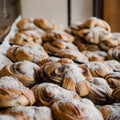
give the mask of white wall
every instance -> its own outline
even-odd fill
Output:
[[[67,25],[67,0],[21,0],[21,11],[23,18],[27,18],[36,17],[43,18],[52,19],[56,21],[56,23],[65,25],[66,27]],[[72,0],[72,23],[76,22],[74,21],[82,20],[82,21],[87,19],[88,17],[92,16],[93,12],[92,9],[93,11],[93,0]]]

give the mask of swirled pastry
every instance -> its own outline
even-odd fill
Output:
[[[42,61],[44,59],[48,58],[48,54],[46,52],[43,48],[42,46],[38,45],[32,45],[18,46],[13,45],[13,46],[9,48],[6,54],[11,60],[15,62],[20,61],[26,60],[29,61],[36,63]]]
[[[120,72],[112,72],[114,73],[110,73],[105,76],[105,78],[110,86],[111,88],[115,88],[120,87]]]
[[[88,58],[85,56],[80,52],[79,51],[75,45],[71,43],[65,42],[58,40],[56,41],[50,42],[46,42],[43,46],[46,51],[51,54],[61,57],[69,58],[77,62],[86,63],[88,62]]]
[[[62,120],[103,120],[103,118],[101,112],[96,108],[95,107],[93,103],[89,100],[84,98],[85,99],[75,100],[71,99],[67,100],[61,100],[54,103],[53,103],[51,107],[53,112],[57,119]]]
[[[52,30],[61,29],[61,26],[55,23],[55,21],[51,20],[44,19],[36,18],[34,20],[34,24],[39,27],[46,31],[47,30]]]
[[[32,21],[33,20],[27,19],[24,19],[20,20],[17,24],[17,26],[20,31],[27,30],[36,29],[36,27]]]
[[[82,68],[84,67],[85,69],[85,67],[88,68],[93,76],[94,77],[103,77],[104,78],[106,74],[111,73],[113,73],[113,70],[106,64],[101,63],[103,62],[88,62],[90,63],[80,65],[81,69]]]
[[[8,58],[5,56],[1,54],[0,55],[0,71],[5,65],[10,64],[12,64],[12,61]]]
[[[0,107],[12,107],[21,105],[22,106],[29,105],[33,105],[35,101],[35,98],[33,93],[30,89],[25,87],[21,82],[19,82],[17,78],[5,76],[6,77],[1,77],[0,80]]]
[[[105,30],[110,32],[111,30],[111,29],[108,23],[105,21],[101,19],[94,17],[90,17],[89,19],[84,22],[82,22],[84,23],[78,26],[80,28],[78,29],[86,28],[99,27],[105,29]]]
[[[99,51],[100,49],[100,47],[98,45],[89,43],[84,40],[77,37],[74,42],[74,43],[78,48],[80,51],[85,51],[83,50],[90,51]]]
[[[92,102],[93,100],[93,103],[101,105],[102,104],[107,104],[112,102],[112,90],[105,79],[96,77],[94,77],[92,84],[91,82],[91,87],[92,89],[88,95],[85,97],[91,100]]]
[[[55,84],[49,83],[43,83],[38,85],[37,85],[32,88],[33,91],[35,95],[36,100],[36,104],[40,105],[49,106],[55,102],[56,101],[64,99],[80,99],[79,95],[77,95],[77,93],[73,91],[70,91],[60,87]]]
[[[55,40],[59,40],[69,42],[73,42],[74,41],[74,37],[71,35],[61,30],[54,30],[50,31],[46,32],[46,33],[42,38],[43,41],[45,42],[49,42]]]
[[[41,82],[41,83],[44,82],[51,82],[59,85],[66,89],[70,90],[75,91],[81,96],[85,96],[86,95],[90,92],[91,88],[88,81],[92,82],[92,78],[89,74],[88,71],[83,71],[86,70],[86,69],[83,70],[76,65],[74,64],[64,64],[57,62],[53,63],[50,63],[43,65],[39,71],[37,71],[37,80]]]
[[[13,120],[53,120],[52,116],[52,112],[50,108],[44,106],[42,107],[29,106],[25,107],[21,106],[17,106],[17,107],[10,108],[6,110],[1,112],[0,115],[0,116],[2,115],[6,115],[6,116],[8,115],[14,118]],[[3,120],[7,120],[9,119],[5,119]]]
[[[100,46],[103,50],[107,50],[113,47],[115,47],[119,45],[120,45],[120,33],[106,33],[108,34],[103,34],[100,39],[101,39]]]
[[[112,93],[112,95],[115,100],[119,100],[120,102],[120,87],[116,88],[115,88]]]
[[[29,30],[25,31],[21,31],[16,33],[14,38],[10,40],[12,41],[9,41],[13,44],[24,45],[38,45],[42,44],[42,40],[40,35],[36,32],[32,30],[27,31]]]
[[[106,105],[104,106],[99,108],[99,109],[101,112],[103,116],[104,120],[119,120],[120,118],[120,105],[119,104],[116,104],[112,105]]]
[[[107,34],[108,33],[105,29],[98,27],[92,27],[94,28],[87,29],[83,29],[79,31],[76,32],[76,36],[77,35],[81,38],[88,42],[88,43],[99,44],[101,41],[100,36],[101,38],[102,34]]]
[[[108,60],[104,62],[109,65],[113,70],[113,71],[118,72],[120,71],[120,63],[116,60]]]
[[[88,57],[89,61],[104,61],[107,57],[107,53],[104,51],[82,51],[83,54]]]
[[[18,78],[18,80],[20,80],[23,84],[23,85],[31,87],[29,86],[31,86],[35,84],[36,83],[35,78],[35,70],[41,69],[40,68],[40,67],[34,63],[27,61],[20,61],[22,62],[18,62],[8,65],[4,66],[1,70],[0,72],[0,76],[3,76],[1,77],[6,76],[14,76]]]
[[[118,46],[114,48],[110,48],[107,53],[107,57],[109,60],[114,59],[118,61],[120,61],[120,46]]]

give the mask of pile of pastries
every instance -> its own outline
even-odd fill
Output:
[[[0,120],[119,120],[120,118],[120,51],[120,33],[112,33],[109,25],[106,21],[93,17],[83,22],[78,22],[72,25],[67,28],[64,28],[57,24],[53,21],[39,18],[29,19],[23,19],[17,23],[18,30],[16,32],[14,37],[10,39],[10,46],[5,54],[0,54]]]

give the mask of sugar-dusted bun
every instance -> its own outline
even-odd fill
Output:
[[[53,120],[52,113],[51,109],[47,107],[43,106],[42,107],[30,106],[22,107],[24,106],[18,106],[16,107],[10,108],[4,111],[0,112],[0,116],[2,115],[6,116],[4,115],[9,116],[10,116],[14,118],[14,120]],[[6,120],[10,120],[8,119],[3,119]]]
[[[52,30],[61,29],[61,26],[55,23],[55,21],[51,20],[44,19],[40,18],[42,19],[38,18],[35,18],[33,22],[34,22],[35,25],[41,28],[46,31],[48,30]]]
[[[46,51],[51,54],[61,57],[69,58],[77,62],[86,63],[88,62],[88,58],[79,51],[75,45],[71,43],[58,40],[56,41],[50,42],[46,42],[43,46]]]
[[[50,83],[43,83],[38,85],[37,85],[32,88],[33,91],[35,95],[36,100],[36,104],[39,105],[49,106],[55,102],[56,101],[64,99],[80,99],[79,95],[74,91],[70,91],[60,87],[58,85]]]
[[[32,45],[18,46],[13,45],[13,46],[9,48],[6,54],[11,60],[15,62],[20,61],[26,60],[29,61],[36,63],[37,63],[43,60],[44,59],[48,58],[49,57],[45,50],[44,50],[42,46],[38,45]]]
[[[90,100],[83,98],[85,99],[75,100],[71,99],[67,100],[61,100],[54,103],[53,103],[51,107],[53,112],[57,119],[62,120],[103,120],[102,114],[100,112],[97,108],[96,109],[94,105]]]
[[[93,62],[88,62],[90,63],[80,65],[81,68],[85,67],[88,68],[93,76],[94,77],[103,77],[104,78],[106,74],[111,73],[113,73],[113,71],[107,64],[100,62],[95,62],[97,61]]]
[[[95,104],[100,105],[111,103],[113,102],[112,95],[112,90],[105,79],[96,77],[94,77],[92,84],[91,82],[91,87],[92,89],[88,95],[85,97],[87,98],[94,102]]]
[[[33,105],[35,101],[35,98],[33,93],[30,89],[25,87],[21,82],[19,82],[17,78],[13,77],[4,76],[6,77],[1,77],[0,80],[0,107],[4,108],[9,107],[20,106],[18,105],[24,106],[29,105]]]
[[[35,76],[35,71],[39,69],[40,69],[40,67],[34,63],[27,61],[20,61],[22,62],[18,62],[8,65],[5,66],[1,69],[0,74],[1,77],[6,76],[14,76],[18,78],[18,80],[22,82],[23,84],[24,85],[28,87],[29,85],[29,87],[34,85],[36,83]]]
[[[38,70],[36,74],[37,74],[37,80],[41,82],[41,83],[44,82],[51,82],[59,85],[66,89],[70,90],[75,91],[81,96],[85,96],[85,95],[89,94],[89,93],[91,89],[90,85],[88,81],[92,81],[92,78],[89,73],[86,69],[82,69],[77,66],[78,65],[72,64],[65,64],[58,62],[50,62],[52,63],[48,63],[42,66],[40,70]]]

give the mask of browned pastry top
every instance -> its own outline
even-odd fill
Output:
[[[13,44],[24,45],[38,45],[42,44],[42,40],[40,34],[39,35],[36,31],[30,30],[26,30],[28,31],[21,31],[16,33],[14,38],[10,40],[12,41],[9,41]]]
[[[18,80],[20,80],[25,86],[29,86],[35,84],[36,82],[34,76],[35,78],[35,70],[41,69],[40,68],[40,67],[34,63],[27,61],[20,61],[22,62],[18,62],[8,65],[5,66],[1,69],[0,74],[1,78],[3,76],[14,76],[18,78]]]
[[[115,60],[108,60],[104,62],[107,63],[113,70],[113,71],[117,72],[115,71],[120,71],[120,65],[119,61]]]
[[[100,27],[110,32],[111,30],[111,29],[108,23],[105,21],[101,19],[94,17],[90,17],[89,19],[84,22],[82,22],[84,23],[79,26],[80,29],[85,28],[99,27]]]
[[[58,85],[50,83],[43,83],[38,85],[37,85],[32,88],[33,91],[35,95],[36,101],[38,105],[42,105],[49,106],[56,101],[64,99],[80,99],[80,98],[77,94],[76,92],[67,90],[58,86]]]
[[[77,47],[73,44],[71,43],[58,40],[56,41],[50,42],[46,42],[43,46],[44,48],[47,52],[57,56],[68,58],[69,58],[78,62],[88,63],[86,62],[88,62],[88,58],[80,52],[79,51]]]
[[[34,24],[39,27],[45,30],[50,30],[61,29],[61,26],[55,23],[55,21],[51,20],[44,19],[36,18],[34,20]]]
[[[14,118],[14,120],[53,120],[52,116],[52,112],[50,108],[44,106],[38,107],[34,106],[30,106],[22,107],[24,106],[20,106],[16,107],[10,108],[0,113],[0,117],[2,115],[6,116],[5,115],[7,116],[8,115]],[[6,120],[10,120],[8,119],[3,119]]]
[[[91,82],[91,87],[92,89],[88,95],[87,97],[86,95],[87,98],[94,102],[94,103],[99,105],[111,103],[113,101],[112,96],[112,90],[105,79],[97,77],[94,77],[92,84]]]
[[[107,57],[107,53],[104,51],[83,51],[81,52],[89,58],[89,61],[104,61]]]
[[[57,119],[62,120],[103,120],[102,114],[101,114],[99,110],[96,109],[93,103],[89,100],[84,98],[85,99],[75,100],[71,99],[67,100],[61,100],[56,102],[52,104],[51,109],[52,107],[53,112],[55,115]]]
[[[24,19],[20,20],[17,24],[18,29],[21,30],[29,30],[37,28],[36,27],[33,22],[29,19]]]
[[[48,58],[48,54],[46,52],[43,48],[42,46],[38,45],[32,45],[18,46],[13,45],[13,46],[9,48],[6,55],[13,61],[16,62],[17,61],[21,61],[26,60],[37,63],[38,62],[39,62],[44,59]]]
[[[102,107],[99,108],[103,116],[104,120],[119,120],[120,118],[120,107],[119,103],[115,103],[117,104],[110,105],[106,105]]]
[[[81,68],[85,67],[89,69],[91,73],[94,77],[105,77],[106,74],[111,73],[114,71],[106,64],[101,63],[103,62],[88,62],[90,63],[80,65]]]
[[[42,38],[44,42],[47,42],[55,40],[59,40],[69,42],[73,42],[74,41],[74,37],[71,35],[67,33],[62,30],[54,30],[50,31],[46,32],[46,33]]]
[[[41,69],[38,71],[37,72],[37,77],[38,81],[43,82],[50,82],[55,83],[61,86],[66,89],[70,90],[75,91],[81,96],[83,96],[89,93],[91,89],[91,88],[88,81],[92,81],[92,78],[88,72],[89,71],[85,71],[78,67],[77,65],[73,64],[64,64],[57,62],[53,63],[50,63],[43,65]]]
[[[4,76],[6,77],[1,77],[0,80],[0,107],[11,107],[21,105],[23,106],[28,105],[34,105],[32,104],[36,101],[35,100],[33,93],[30,89],[25,87],[21,82],[19,82],[17,78],[13,77],[12,77]]]

